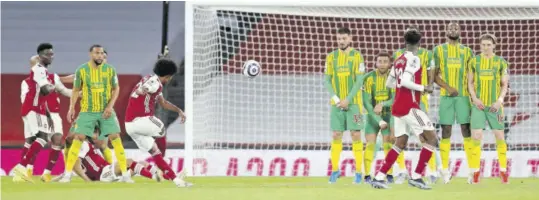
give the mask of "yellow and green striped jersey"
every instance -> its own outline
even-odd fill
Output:
[[[357,80],[355,76],[364,74],[365,70],[365,66],[363,57],[360,51],[352,49],[347,52],[338,49],[326,55],[326,65],[325,74],[331,76],[331,84],[336,95],[342,100],[346,98]],[[360,105],[361,109],[361,91],[358,91],[354,98],[350,103]],[[334,105],[335,103],[332,99],[330,104]]]
[[[495,56],[488,58],[481,54],[476,56],[471,60],[470,67],[470,73],[474,73],[474,87],[477,98],[480,99],[485,106],[488,107],[495,103],[499,97],[501,89],[501,85],[502,77],[508,74],[508,62],[500,56]]]
[[[469,61],[474,57],[472,50],[468,47],[464,45],[460,44],[453,45],[453,44],[446,43],[437,46],[433,49],[433,53],[434,57],[435,67],[440,69],[440,73],[442,80],[446,83],[451,87],[456,89],[460,96],[469,96],[467,85],[467,72],[469,68]],[[449,95],[444,88],[441,88],[440,96],[449,96]]]
[[[80,112],[103,112],[112,96],[112,89],[118,86],[118,80],[115,68],[108,64],[104,63],[98,66],[97,66],[92,61],[82,64],[76,71],[74,81],[74,87],[80,88],[82,92],[81,95]]]
[[[424,48],[419,48],[417,54],[417,55],[420,59],[421,63],[421,67],[423,68],[422,73],[422,77],[421,84],[424,85],[428,85],[428,71],[433,69],[434,67],[434,62],[432,52]],[[427,110],[425,111],[428,111],[428,104],[429,106],[427,94],[421,96],[421,102]],[[396,51],[393,55],[393,60],[395,60],[403,54],[403,53],[407,50],[403,48]]]
[[[377,69],[368,73],[364,77],[364,82],[363,89],[364,87],[363,100],[365,107],[368,112],[374,112],[370,109],[380,103],[391,100],[393,98],[395,90],[390,88],[386,87],[386,81],[388,77],[389,72],[385,74],[381,74]],[[387,106],[387,109],[383,109],[384,113],[390,113],[390,106]]]

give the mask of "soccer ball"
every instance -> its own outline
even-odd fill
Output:
[[[248,77],[253,78],[260,74],[261,70],[261,68],[260,64],[256,61],[252,60],[249,60],[244,63],[242,71],[244,75]]]

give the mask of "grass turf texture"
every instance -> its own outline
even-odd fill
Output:
[[[279,177],[192,177],[187,180],[196,184],[190,188],[176,188],[173,183],[167,181],[159,183],[150,180],[137,177],[135,184],[117,183],[84,183],[81,179],[75,178],[70,184],[50,183],[41,183],[38,177],[34,177],[35,183],[13,183],[11,177],[1,177],[1,200],[90,200],[101,199],[134,200],[165,200],[174,199],[213,200],[225,199],[234,200],[301,200],[324,199],[338,200],[363,199],[381,199],[385,200],[394,199],[426,199],[449,200],[489,200],[500,199],[507,200],[516,199],[521,200],[536,199],[539,194],[539,178],[516,179],[510,179],[510,184],[504,185],[496,178],[483,179],[480,185],[470,185],[465,183],[465,179],[455,179],[449,184],[433,184],[433,190],[426,191],[411,187],[406,184],[398,185],[393,184],[389,190],[376,190],[366,184],[356,185],[352,184],[352,178],[340,178],[336,184],[327,184],[327,178]]]

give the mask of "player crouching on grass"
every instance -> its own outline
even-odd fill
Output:
[[[471,123],[472,145],[470,163],[471,161],[471,171],[473,174],[472,183],[475,184],[479,183],[480,175],[481,143],[483,136],[483,130],[487,121],[496,139],[496,144],[499,162],[500,176],[502,183],[508,184],[507,161],[507,146],[504,136],[504,123],[503,104],[505,96],[508,91],[508,82],[509,78],[508,69],[508,62],[500,56],[495,55],[494,51],[496,44],[496,39],[494,35],[486,34],[480,37],[481,54],[474,57],[471,62],[470,70],[468,74],[468,89],[473,104],[471,115]]]
[[[156,101],[165,109],[177,112],[179,114],[182,124],[185,120],[185,116],[182,110],[164,99],[162,94],[163,84],[168,82],[177,71],[177,66],[172,60],[164,59],[159,59],[155,64],[153,70],[155,74],[144,77],[134,88],[129,99],[125,117],[125,127],[128,134],[138,146],[140,150],[150,153],[157,167],[162,170],[164,179],[171,180],[179,187],[188,187],[193,184],[184,181],[181,175],[177,176],[164,159],[162,153],[157,147],[154,137],[163,137],[165,133],[164,125],[159,119],[154,116],[155,106]],[[180,174],[186,174],[184,169]]]
[[[377,136],[380,130],[383,137],[384,152],[387,154],[392,147],[393,125],[389,126],[393,120],[391,113],[391,106],[393,103],[393,94],[392,89],[386,87],[386,82],[391,64],[390,53],[383,51],[376,56],[376,70],[367,73],[364,77],[364,90],[362,94],[362,100],[364,108],[369,112],[364,117],[364,126],[366,142],[366,145],[364,157],[365,181],[366,183],[370,183],[371,179],[371,170],[372,162],[375,157]],[[390,169],[387,176],[388,183],[393,183],[393,177]]]

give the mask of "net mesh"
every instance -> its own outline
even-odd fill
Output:
[[[362,52],[368,71],[373,70],[375,55],[382,50],[392,52],[403,47],[402,33],[408,25],[417,25],[424,35],[421,46],[428,49],[445,42],[445,27],[452,19],[461,25],[461,42],[471,48],[476,55],[479,51],[477,38],[483,33],[494,33],[498,38],[497,54],[509,61],[510,91],[505,102],[505,113],[506,135],[509,148],[513,150],[530,150],[539,148],[539,96],[539,32],[539,8],[379,8],[341,7],[195,7],[194,14],[194,129],[193,138],[195,154],[203,154],[204,149],[247,149],[323,150],[329,148],[331,137],[329,122],[329,96],[323,84],[324,59],[327,53],[336,49],[335,32],[338,27],[349,27],[353,33],[353,46]],[[241,74],[242,63],[248,60],[256,60],[262,64],[262,74],[252,79]],[[431,108],[429,115],[434,123],[438,119],[439,87],[430,99]],[[459,127],[453,126],[452,149],[460,149],[462,140]],[[484,141],[486,148],[494,148],[495,140],[492,134],[486,133]],[[417,139],[410,140],[411,150],[417,149]],[[345,148],[349,148],[350,136],[345,133]]]

